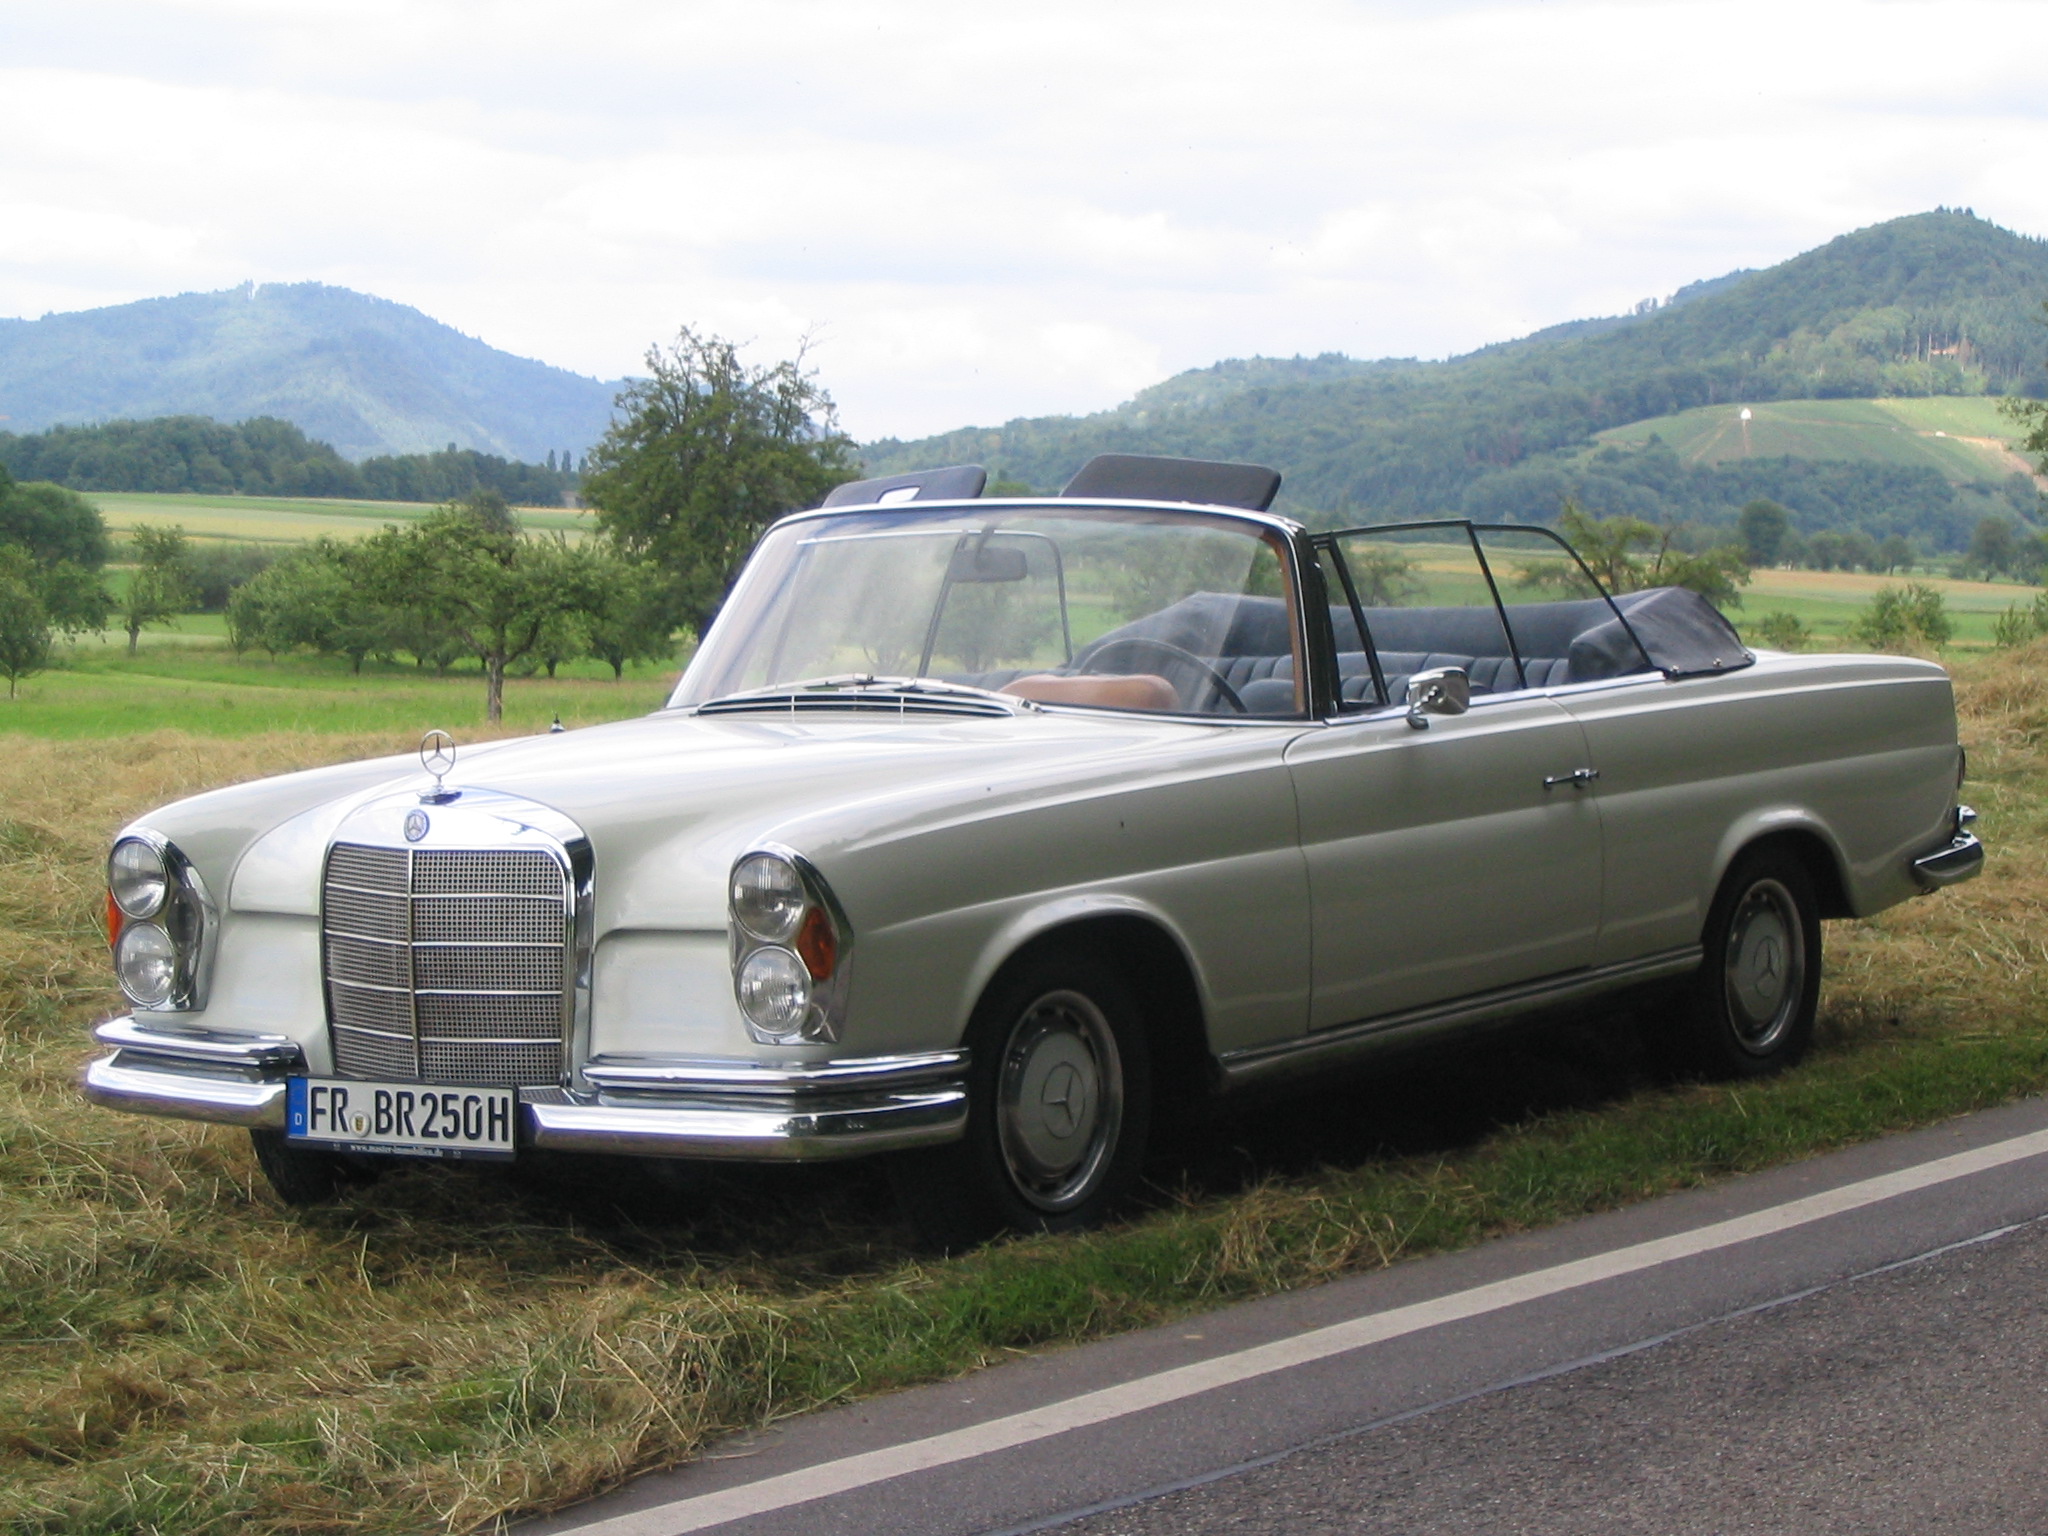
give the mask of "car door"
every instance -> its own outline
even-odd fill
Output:
[[[1584,732],[1578,722],[1540,689],[1525,686],[1484,560],[1465,524],[1404,531],[1322,536],[1316,541],[1329,570],[1342,705],[1322,730],[1305,733],[1288,750],[1312,901],[1312,1030],[1394,1015],[1587,966],[1594,953],[1601,908],[1601,829]],[[1472,680],[1472,707],[1461,715],[1435,714],[1418,730],[1399,703],[1409,674],[1438,666],[1461,666]]]

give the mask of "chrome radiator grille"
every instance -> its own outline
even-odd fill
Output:
[[[560,1076],[571,900],[564,868],[549,853],[536,849],[412,849],[337,843],[330,849],[323,877],[323,948],[328,1015],[336,1070],[344,1076],[396,1078],[490,1086],[554,1084]]]

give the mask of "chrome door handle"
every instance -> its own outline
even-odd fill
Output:
[[[1547,790],[1563,785],[1569,785],[1577,789],[1584,789],[1599,777],[1599,770],[1593,768],[1581,767],[1568,774],[1544,777],[1542,786]]]

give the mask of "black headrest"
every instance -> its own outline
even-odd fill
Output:
[[[822,502],[823,507],[869,504],[879,502],[974,499],[980,497],[987,480],[986,470],[977,464],[941,468],[849,482],[834,488]],[[912,493],[891,495],[907,490]]]
[[[1064,497],[1187,502],[1264,511],[1272,504],[1282,480],[1279,472],[1260,465],[1144,455],[1100,454],[1085,463],[1060,493]]]

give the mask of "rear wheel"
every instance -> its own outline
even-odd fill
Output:
[[[977,1008],[969,1028],[969,1121],[963,1142],[904,1156],[894,1167],[897,1195],[921,1242],[952,1251],[971,1246],[1005,1230],[1070,1230],[1095,1224],[1120,1207],[1136,1182],[1150,1121],[1151,1078],[1140,1014],[1120,974],[1091,955],[1047,955],[1027,958],[998,977]]]
[[[1804,1055],[1813,1033],[1820,980],[1822,940],[1813,882],[1804,865],[1785,849],[1765,847],[1743,854],[1731,868],[1714,900],[1703,934],[1704,960],[1690,988],[1685,1033],[1691,1064],[1711,1076],[1731,1078],[1763,1076],[1791,1066]]]
[[[371,1182],[376,1175],[358,1159],[291,1143],[281,1131],[256,1129],[249,1132],[256,1161],[279,1199],[288,1206],[301,1207],[325,1203],[351,1187]]]

